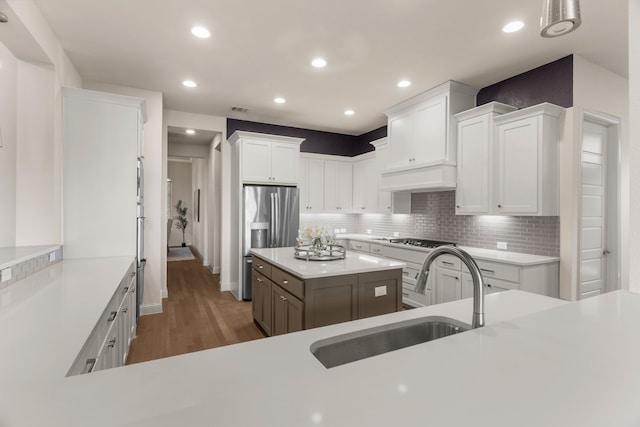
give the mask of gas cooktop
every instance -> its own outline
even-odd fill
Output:
[[[423,239],[407,238],[402,238],[398,239],[391,239],[390,243],[400,244],[428,248],[434,248],[445,245],[456,246],[456,244],[451,242],[438,241],[432,240]]]

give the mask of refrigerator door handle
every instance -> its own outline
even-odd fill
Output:
[[[269,216],[270,238],[270,242],[269,247],[275,247],[276,245],[275,236],[276,238],[275,229],[275,194],[271,193],[270,196],[270,209]]]
[[[274,247],[278,247],[281,246],[281,239],[282,239],[280,227],[280,211],[279,213],[280,207],[280,198],[278,193],[274,193],[274,199],[275,203],[274,204],[275,207],[274,212],[275,220],[274,218],[276,240],[274,243]]]

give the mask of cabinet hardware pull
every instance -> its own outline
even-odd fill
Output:
[[[125,293],[129,290],[129,287],[127,286],[126,285],[123,289],[122,293],[124,294]]]
[[[403,275],[409,275],[409,272],[407,271],[403,271]]]
[[[124,313],[127,313],[128,312],[128,308],[126,307],[122,309],[123,314]]]
[[[498,204],[497,208],[498,206],[498,208],[502,208],[502,205]]]
[[[263,265],[258,265],[259,270],[260,269],[263,269]]]
[[[257,278],[256,280],[261,283],[263,282],[261,278]]]
[[[487,269],[481,268],[479,269],[483,272],[494,274],[496,273],[494,272],[496,271]]]
[[[109,319],[108,317],[107,322],[110,322],[114,320],[117,315],[117,311],[112,311],[110,314]]]
[[[492,287],[492,285],[488,283],[485,283],[486,286],[490,288]]]
[[[116,338],[115,337],[113,338],[109,341],[107,346],[110,348],[113,348],[114,347],[116,342]]]
[[[407,297],[410,295],[408,293],[404,293],[403,291],[402,295]]]
[[[134,272],[131,272],[130,275],[132,277],[134,277],[136,274],[135,270]]]
[[[288,280],[283,280],[283,284],[288,284]]]
[[[417,274],[416,272],[414,279],[417,279],[419,275],[419,271]]]
[[[456,205],[456,209],[457,207],[459,210],[460,206],[461,205]]]
[[[455,279],[458,280],[459,280],[459,277],[456,276]]]
[[[94,368],[96,363],[96,359],[95,358],[91,358],[86,360],[85,369],[83,373],[90,373],[92,372]]]
[[[446,261],[442,261],[442,264],[449,265],[453,266],[454,264],[454,263]]]

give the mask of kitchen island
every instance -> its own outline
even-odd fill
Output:
[[[67,368],[48,362],[49,343],[33,342],[29,348],[1,347],[0,364],[12,363],[0,376],[0,423],[3,427],[32,426],[96,427],[133,426],[140,427],[187,426],[373,426],[406,425],[538,427],[542,425],[635,427],[640,424],[640,340],[637,326],[640,322],[640,295],[621,291],[574,303],[519,291],[508,291],[486,296],[486,326],[481,328],[326,370],[308,349],[316,341],[359,330],[426,316],[447,316],[469,323],[473,306],[469,299],[380,316],[88,374],[64,378]],[[1,319],[7,324],[0,337],[6,343],[8,334],[30,338],[28,325],[39,319],[43,325],[51,322],[52,311],[40,317],[29,298]],[[32,376],[35,364],[39,369],[52,369],[47,376]]]
[[[402,268],[404,263],[363,254],[346,253],[344,259],[328,261],[310,261],[294,258],[294,248],[270,248],[268,249],[252,249],[253,258],[252,262],[253,318],[267,335],[277,335],[379,315],[400,311],[402,307]]]

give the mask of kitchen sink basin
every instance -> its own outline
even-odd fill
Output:
[[[436,316],[430,316],[372,328],[320,340],[312,344],[310,348],[313,355],[327,368],[331,368],[392,351],[441,338],[469,330],[471,326],[451,318]]]

